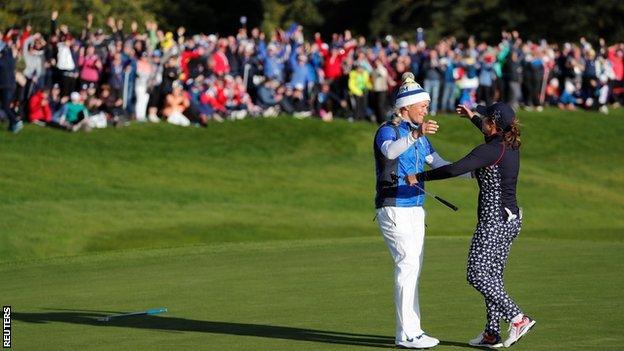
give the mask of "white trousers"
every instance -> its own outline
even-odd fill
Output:
[[[190,126],[190,120],[185,116],[181,113],[176,111],[176,112],[171,113],[167,118],[168,123],[181,126],[186,126],[184,127]]]
[[[143,84],[138,84],[138,82],[135,86],[136,101],[135,108],[135,113],[137,121],[146,121],[146,115],[147,107],[149,100],[149,95],[147,92],[147,86]]]
[[[394,274],[396,318],[396,341],[404,341],[419,336],[424,332],[421,328],[418,289],[418,281],[422,264],[425,227],[425,210],[421,207],[382,207],[377,210],[377,218],[380,229],[394,262],[395,268]]]

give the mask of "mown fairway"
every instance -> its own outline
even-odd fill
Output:
[[[343,350],[393,346],[392,265],[373,218],[373,163],[371,153],[373,125],[280,118],[209,125],[208,129],[187,129],[164,125],[135,125],[122,129],[73,134],[30,126],[20,135],[2,134],[0,141],[0,208],[4,217],[0,225],[0,303],[13,306],[13,348],[19,350],[171,350]],[[525,215],[523,231],[514,245],[506,279],[513,297],[539,322],[534,331],[513,348],[519,350],[621,350],[624,294],[624,175],[623,111],[606,116],[585,112],[566,113],[550,110],[542,113],[520,113],[524,140],[518,197]],[[444,341],[438,350],[466,349],[466,341],[480,332],[483,322],[481,297],[464,282],[465,258],[475,218],[477,186],[475,181],[453,180],[428,184],[429,189],[460,206],[456,214],[428,199],[428,227],[421,303],[425,330]],[[482,139],[468,121],[439,115],[440,133],[430,139],[442,156],[452,161],[462,156]],[[106,313],[126,312],[166,306],[170,312],[154,317],[134,317],[103,324],[94,319]]]

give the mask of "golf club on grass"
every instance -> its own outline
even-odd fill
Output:
[[[154,315],[167,312],[167,308],[166,307],[162,307],[160,308],[156,308],[150,309],[143,311],[127,313],[119,314],[112,315],[104,317],[101,317],[96,320],[104,322],[110,321],[113,318],[132,316],[145,315]]]

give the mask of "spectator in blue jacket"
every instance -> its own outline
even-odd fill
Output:
[[[490,106],[493,102],[495,90],[494,89],[494,83],[496,79],[496,75],[494,69],[494,57],[491,55],[486,55],[479,61],[477,66],[478,70],[479,85],[477,93],[477,99],[479,102],[484,101],[486,105]]]
[[[455,54],[453,51],[449,50],[446,57],[440,60],[444,74],[444,83],[442,95],[442,100],[441,109],[448,112],[454,110],[455,106],[455,83],[454,70],[456,66],[455,59]]]
[[[300,86],[304,87],[304,91],[308,91],[315,82],[315,76],[313,67],[308,63],[308,58],[304,55],[299,55],[295,64],[291,66],[292,73],[290,83],[293,87]]]
[[[16,86],[15,75],[15,59],[13,50],[4,41],[0,40],[0,110],[9,119],[9,130],[14,133],[18,133],[22,128],[22,122],[15,114],[10,105],[13,99]],[[0,37],[2,37],[2,33],[0,33]]]
[[[269,78],[274,79],[281,83],[284,79],[284,63],[285,49],[278,53],[278,49],[276,45],[272,43],[267,46],[264,45],[264,42],[261,42],[259,46],[259,54],[262,60],[264,68],[264,75]]]
[[[423,69],[425,75],[424,82],[424,88],[431,97],[430,114],[433,116],[437,115],[439,94],[442,77],[442,73],[440,69],[440,64],[437,50],[431,50],[428,57],[424,60],[422,69]]]

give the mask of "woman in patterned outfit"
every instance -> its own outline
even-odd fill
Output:
[[[532,328],[536,321],[525,315],[506,292],[503,281],[503,273],[512,242],[520,232],[522,221],[522,213],[516,202],[516,188],[519,164],[520,133],[514,111],[508,104],[496,103],[487,107],[478,105],[476,109],[481,118],[461,104],[456,110],[459,115],[470,119],[485,135],[485,142],[474,149],[466,156],[457,162],[435,169],[408,176],[407,181],[412,185],[422,182],[453,177],[469,172],[474,172],[479,185],[478,223],[472,240],[468,258],[467,277],[469,283],[485,297],[487,321],[484,332],[469,342],[472,346],[508,347],[517,341]],[[501,343],[499,322],[501,318],[510,323],[508,339]]]

